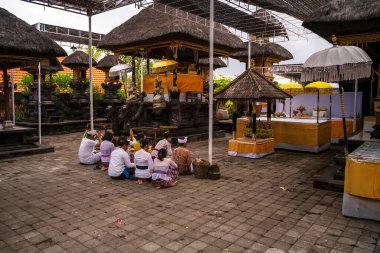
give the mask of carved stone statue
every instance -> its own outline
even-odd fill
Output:
[[[128,85],[127,90],[128,97],[127,95],[127,101],[134,101],[138,99],[138,95],[136,87],[134,83],[132,82]]]
[[[154,84],[155,88],[153,100],[153,109],[162,108],[166,107],[166,104],[164,96],[164,90],[162,86],[161,85],[162,81],[157,77]]]

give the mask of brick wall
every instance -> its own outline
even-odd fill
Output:
[[[101,84],[104,82],[105,76],[104,72],[93,67],[93,83],[95,87],[95,90],[99,90],[103,91],[103,89],[101,89]],[[19,83],[22,77],[28,73],[25,71],[23,71],[18,68],[14,69],[14,78],[15,84]],[[72,74],[72,70],[71,69],[64,66],[63,67],[63,71],[57,72],[59,73],[68,74]],[[0,72],[1,74],[0,79],[0,83],[3,82],[3,74],[1,70]],[[57,59],[61,62],[64,58],[65,57],[60,57]],[[89,77],[89,70],[87,70],[87,74],[86,72],[87,77]],[[8,74],[10,75],[11,71],[12,70],[8,70]],[[20,91],[20,88],[18,88],[18,91]]]

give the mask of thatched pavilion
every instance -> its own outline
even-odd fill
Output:
[[[269,68],[275,63],[288,60],[293,59],[293,55],[286,49],[280,45],[275,43],[268,42],[263,44],[260,44],[256,42],[251,42],[251,53],[250,57],[253,61],[251,63],[252,66],[248,66],[248,47],[249,43],[245,42],[247,49],[237,52],[231,55],[230,57],[246,63],[247,68],[253,67],[254,68],[261,73],[264,73],[267,78],[272,78],[272,74],[269,72]]]
[[[18,18],[4,9],[0,7],[0,66],[4,75],[4,117],[4,121],[10,121],[9,102],[9,93],[7,69],[29,64],[37,65],[38,61],[42,61],[52,57],[66,56],[66,52],[56,43],[40,33],[34,28],[22,20]]]
[[[10,121],[10,99],[9,82],[7,70],[13,68],[29,64],[37,64],[52,57],[66,56],[66,52],[57,44],[45,36],[40,34],[38,31],[22,20],[0,7],[0,66],[3,72],[4,104],[4,117],[2,130],[0,126],[0,145],[2,148],[0,152],[0,158],[12,157],[34,153],[50,152],[55,150],[47,146],[39,146],[35,145],[39,138],[41,145],[41,139],[36,136],[37,132],[36,129],[29,128],[13,127],[12,121]],[[41,129],[39,126],[39,133],[41,133]]]
[[[270,129],[271,108],[271,104],[273,100],[291,97],[289,94],[283,91],[256,71],[252,69],[248,69],[223,89],[215,94],[215,97],[218,102],[224,104],[229,100],[234,103],[233,126],[233,140],[230,140],[229,147],[229,154],[234,156],[238,155],[253,158],[259,158],[263,156],[274,152],[274,141],[271,135],[266,136],[261,140],[256,140],[257,126],[256,117],[261,115],[261,106],[256,103],[259,102],[267,102],[267,124],[264,128],[264,131]],[[252,140],[248,140],[244,138],[236,138],[242,136],[242,133],[246,127],[247,119],[242,119],[243,125],[242,123],[238,130],[241,133],[237,135],[237,104],[248,105],[246,109],[248,115],[252,118],[251,122],[252,134]]]

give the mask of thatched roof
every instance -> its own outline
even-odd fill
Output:
[[[97,47],[122,53],[138,51],[142,47],[157,44],[165,46],[169,46],[174,40],[178,41],[185,47],[189,47],[193,46],[202,51],[208,51],[209,45],[209,28],[205,25],[190,21],[184,18],[179,18],[169,14],[158,11],[149,7],[142,10],[137,14],[121,25],[117,27],[107,34],[104,39],[99,42]],[[235,52],[244,48],[244,44],[239,38],[228,31],[223,31],[216,29],[214,37],[214,47],[216,51],[223,51],[229,53]]]
[[[276,87],[276,85],[269,81],[262,75],[252,69],[248,69],[238,77],[234,80],[226,87],[214,95],[217,100],[252,100],[279,99],[283,99],[291,96],[287,93]]]
[[[222,59],[218,57],[214,57],[214,69],[220,68],[227,67],[227,65]],[[198,65],[201,66],[209,67],[209,58],[200,58],[199,61]]]
[[[49,61],[49,65],[45,65],[41,64],[41,72],[46,72],[53,73],[64,70],[61,64],[57,58],[50,58]],[[34,73],[38,71],[38,66],[37,64],[33,64],[25,67],[20,68],[21,70]]]
[[[44,35],[38,32],[36,29],[6,10],[0,7],[0,62],[4,59],[9,59],[6,61],[21,59],[25,60],[26,59],[32,60],[34,58],[40,59],[63,56],[67,55],[65,51],[56,43]]]
[[[347,35],[380,32],[380,0],[352,0],[348,1],[344,0],[331,0],[327,4],[316,10],[304,21],[302,25],[317,34],[325,38],[331,39],[331,35]]]
[[[286,49],[280,45],[275,43],[271,43],[271,42],[260,45],[260,44],[255,42],[251,42],[251,58],[260,57],[270,57],[278,59],[279,61],[283,61],[293,59],[293,55]],[[247,62],[248,60],[248,42],[245,42],[246,48],[245,50],[235,53],[230,56],[232,58],[237,59],[242,62]]]
[[[112,67],[118,64],[118,63],[123,64],[125,63],[117,58],[115,55],[109,55],[107,56],[106,56],[98,62],[97,66],[95,67],[98,69],[104,70],[108,70]]]
[[[62,61],[62,65],[63,65],[70,68],[79,67],[88,68],[89,66],[89,55],[83,52],[83,51],[78,50],[68,56]],[[97,64],[97,63],[93,58],[92,61],[93,66],[96,66]]]

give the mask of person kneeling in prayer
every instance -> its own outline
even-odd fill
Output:
[[[172,137],[170,133],[169,132],[165,132],[164,134],[164,138],[157,143],[153,150],[151,154],[154,161],[157,156],[158,158],[158,151],[162,149],[166,149],[167,155],[169,157],[173,156],[172,155],[172,151],[171,144]]]
[[[181,137],[183,138],[178,138],[178,141],[179,147],[175,148],[173,152],[173,158],[174,162],[178,165],[180,175],[188,175],[193,173],[193,167],[191,157],[191,153],[189,149],[187,147],[187,137]]]
[[[156,159],[154,161],[154,169],[152,175],[152,183],[154,187],[159,188],[165,188],[174,186],[178,185],[176,180],[179,174],[178,167],[176,163],[170,158],[167,157],[167,153],[166,149],[163,148],[158,151],[158,155]]]
[[[110,132],[106,132],[104,136],[103,135],[103,140],[100,146],[101,158],[102,167],[102,171],[107,171],[108,169],[111,153],[115,150],[115,146],[112,141],[113,139],[113,134]]]
[[[118,146],[111,154],[111,156],[108,169],[108,175],[113,179],[121,180],[124,179],[129,179],[130,177],[129,170],[127,169],[132,168],[134,168],[134,163],[131,163],[129,154],[128,153],[129,144],[130,144],[126,137],[119,137],[118,142]]]
[[[141,185],[145,181],[150,181],[154,167],[153,161],[150,153],[147,152],[148,148],[149,148],[148,143],[148,141],[143,139],[140,144],[141,148],[141,149],[136,152],[135,155],[134,159],[135,167],[135,176],[137,179],[136,183],[140,184]]]
[[[91,165],[96,164],[101,160],[101,156],[100,152],[96,152],[95,147],[98,143],[97,139],[100,140],[101,138],[100,132],[97,133],[95,130],[92,130],[87,132],[87,136],[84,138],[82,140],[79,148],[78,155],[80,163],[86,165]]]

